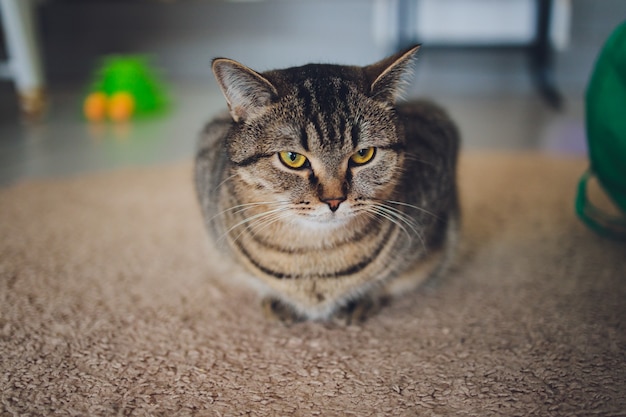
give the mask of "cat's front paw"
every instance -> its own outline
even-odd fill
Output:
[[[338,310],[330,317],[330,321],[343,325],[356,325],[361,324],[379,312],[384,307],[390,304],[391,298],[386,295],[375,294],[377,295],[367,295],[349,302]],[[297,313],[291,306],[276,298],[267,296],[261,302],[265,317],[270,320],[279,321],[287,325],[305,321],[307,318]]]
[[[297,314],[290,306],[279,300],[273,297],[264,297],[261,303],[265,317],[271,320],[274,320],[282,322],[286,324],[291,324],[303,321],[305,319]]]
[[[389,296],[373,295],[367,295],[358,299],[350,301],[346,305],[339,309],[335,316],[336,321],[339,321],[348,325],[356,325],[361,324],[376,314],[384,307],[390,304],[391,300]]]

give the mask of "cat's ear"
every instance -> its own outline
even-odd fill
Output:
[[[249,68],[233,60],[222,58],[215,58],[212,63],[212,70],[227,101],[231,115],[235,122],[246,121],[262,113],[277,95],[275,87],[265,78],[260,74]]]
[[[413,63],[416,58],[417,52],[420,48],[419,44],[408,49],[391,56],[371,65],[364,67],[365,73],[370,83],[370,93],[372,98],[388,103],[393,104],[401,93],[403,84],[411,73]]]

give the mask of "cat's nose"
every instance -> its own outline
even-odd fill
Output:
[[[346,200],[346,197],[339,197],[341,198],[337,198],[323,199],[322,201],[327,204],[332,212],[335,212],[339,207],[342,202]]]

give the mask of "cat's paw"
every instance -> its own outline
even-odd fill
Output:
[[[376,314],[384,307],[390,304],[391,300],[390,296],[372,295],[367,295],[358,299],[350,301],[346,305],[339,309],[335,315],[335,320],[346,324],[347,325],[356,325],[361,324]]]
[[[291,324],[303,321],[304,319],[295,312],[290,306],[279,300],[273,297],[264,297],[261,303],[264,314],[267,319],[272,320],[279,321],[285,324]]]

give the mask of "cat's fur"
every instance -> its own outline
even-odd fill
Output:
[[[415,286],[447,264],[457,236],[458,207],[455,175],[459,140],[455,126],[441,109],[428,102],[395,103],[405,76],[409,74],[418,46],[366,67],[313,64],[295,68],[258,73],[234,61],[222,58],[213,60],[213,71],[231,110],[209,122],[202,136],[196,158],[196,187],[210,235],[245,265],[266,291],[264,306],[280,319],[324,319],[344,313],[348,319],[366,317],[386,296]],[[302,168],[293,169],[281,162],[279,152],[294,152],[308,158]],[[375,152],[371,161],[359,166],[351,158],[357,151],[374,147]]]

